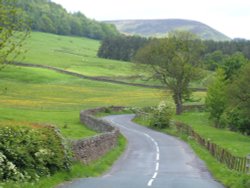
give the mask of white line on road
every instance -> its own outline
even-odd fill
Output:
[[[156,161],[159,161],[160,155],[158,152],[156,155]]]
[[[144,135],[151,139],[151,140],[154,144],[156,148],[156,163],[154,175],[152,177],[149,181],[147,185],[148,186],[150,187],[150,185],[151,187],[158,174],[159,169],[159,165],[160,153],[159,146],[157,142],[150,136],[148,134],[144,133]]]
[[[152,177],[148,182],[147,186],[150,186],[148,187],[152,186],[153,182],[156,178],[158,174],[159,169],[159,165],[160,153],[159,146],[157,142],[149,135],[145,133],[144,134],[144,135],[150,139],[154,144],[156,148],[156,163],[154,175]],[[118,124],[112,120],[110,120],[110,122],[119,126],[130,131],[135,132],[141,134],[143,134],[143,133],[136,130],[131,129],[124,126],[120,124]]]
[[[157,162],[156,165],[155,171],[158,171],[159,169],[159,162]]]
[[[148,183],[147,185],[150,186],[152,186],[152,184],[154,180],[155,179],[151,179]]]
[[[157,177],[158,173],[156,172],[155,172],[152,178],[153,179],[155,179]]]

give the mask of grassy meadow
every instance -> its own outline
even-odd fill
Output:
[[[0,121],[24,121],[54,124],[60,128],[64,136],[75,139],[93,135],[93,132],[83,127],[79,121],[79,114],[80,110],[100,106],[118,105],[131,106],[143,106],[156,104],[164,97],[163,92],[155,89],[148,89],[136,87],[91,81],[85,80],[43,69],[8,66],[0,72]]]
[[[145,70],[142,71],[135,67],[133,63],[129,62],[120,61],[100,58],[97,57],[97,52],[100,45],[100,41],[92,40],[92,39],[76,37],[62,36],[51,34],[36,32],[32,32],[31,36],[26,42],[24,48],[28,51],[25,55],[20,57],[17,61],[34,64],[45,65],[60,68],[69,71],[78,73],[89,76],[107,77],[111,79],[123,81],[133,83],[140,83],[154,85],[160,85],[159,81],[153,80],[152,79],[148,80],[149,74],[145,73]],[[211,77],[209,73],[203,80],[192,83],[190,87],[203,87],[206,85],[206,81]]]
[[[96,56],[97,52],[101,42],[95,40],[84,38],[76,37],[62,36],[44,33],[32,32],[30,38],[26,41],[26,45],[24,47],[27,51],[22,61],[28,63],[46,65],[61,68],[66,70],[75,72],[90,76],[106,76],[110,77],[115,76],[128,76],[134,75],[138,74],[131,69],[131,63],[119,61],[103,59]]]
[[[127,106],[151,106],[166,98],[164,92],[158,89],[151,89],[140,87],[129,86],[93,81],[86,80],[44,69],[39,68],[21,67],[8,65],[0,71],[0,121],[24,121],[54,124],[60,128],[64,136],[68,138],[75,139],[96,134],[81,125],[79,121],[79,111],[83,109],[91,108],[99,106],[120,105]],[[134,71],[132,63],[103,59],[97,57],[96,55],[100,42],[95,40],[85,38],[62,36],[37,32],[33,32],[23,47],[28,50],[24,55],[15,60],[18,61],[28,63],[46,65],[84,74],[92,76],[128,77],[139,74],[137,69]],[[206,92],[195,92],[193,99],[202,103]]]

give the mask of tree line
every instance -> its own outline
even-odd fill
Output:
[[[120,60],[128,61],[132,61],[132,60],[138,49],[142,47],[147,43],[153,40],[157,40],[157,39],[138,37],[140,36],[129,36],[121,35],[114,38],[109,37],[102,40],[101,45],[99,49],[98,56],[104,58]],[[246,58],[250,59],[250,41],[246,40],[234,40],[230,41],[203,41],[205,47],[203,53],[204,60],[206,65],[209,70],[215,70],[217,67],[216,63],[213,60],[224,58],[226,56],[230,56],[237,52],[241,52]]]
[[[102,57],[103,58],[120,60],[127,61],[131,61],[138,49],[144,46],[150,39],[138,36],[131,36],[119,35],[121,36],[111,37],[105,38],[102,42],[100,47],[98,51],[98,57]]]
[[[89,19],[83,14],[79,12],[73,13],[69,13],[60,5],[50,1],[51,0],[15,0],[16,6],[22,9],[26,13],[30,20],[30,26],[32,30],[37,31],[52,33],[62,35],[70,35],[86,37],[94,39],[102,39],[108,37],[119,35],[119,33],[114,25],[98,22],[94,20]]]

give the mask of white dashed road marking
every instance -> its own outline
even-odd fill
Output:
[[[150,186],[148,187],[152,186],[152,185],[158,174],[159,168],[160,152],[158,144],[152,137],[147,134],[143,134],[146,136],[151,139],[151,140],[154,144],[156,148],[156,162],[155,171],[152,177],[148,182],[147,186]]]
[[[160,152],[158,144],[151,136],[145,133],[144,134],[144,135],[150,139],[154,144],[156,149],[156,162],[155,171],[152,177],[148,182],[147,186],[150,186],[148,187],[152,186],[152,185],[154,181],[157,177],[159,169],[159,168]],[[119,124],[117,124],[121,127],[130,131],[135,132],[141,134],[142,134],[144,133],[139,132],[139,131],[128,128]],[[116,124],[113,120],[109,120],[114,124]]]

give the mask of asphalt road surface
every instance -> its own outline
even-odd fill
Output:
[[[156,188],[224,188],[221,184],[215,181],[208,171],[204,164],[194,153],[186,143],[174,137],[148,129],[131,122],[133,115],[115,115],[103,118],[113,123],[122,133],[128,140],[128,146],[126,151],[122,157],[114,164],[111,170],[101,177],[78,179],[60,186],[60,188],[145,188],[149,187]]]

